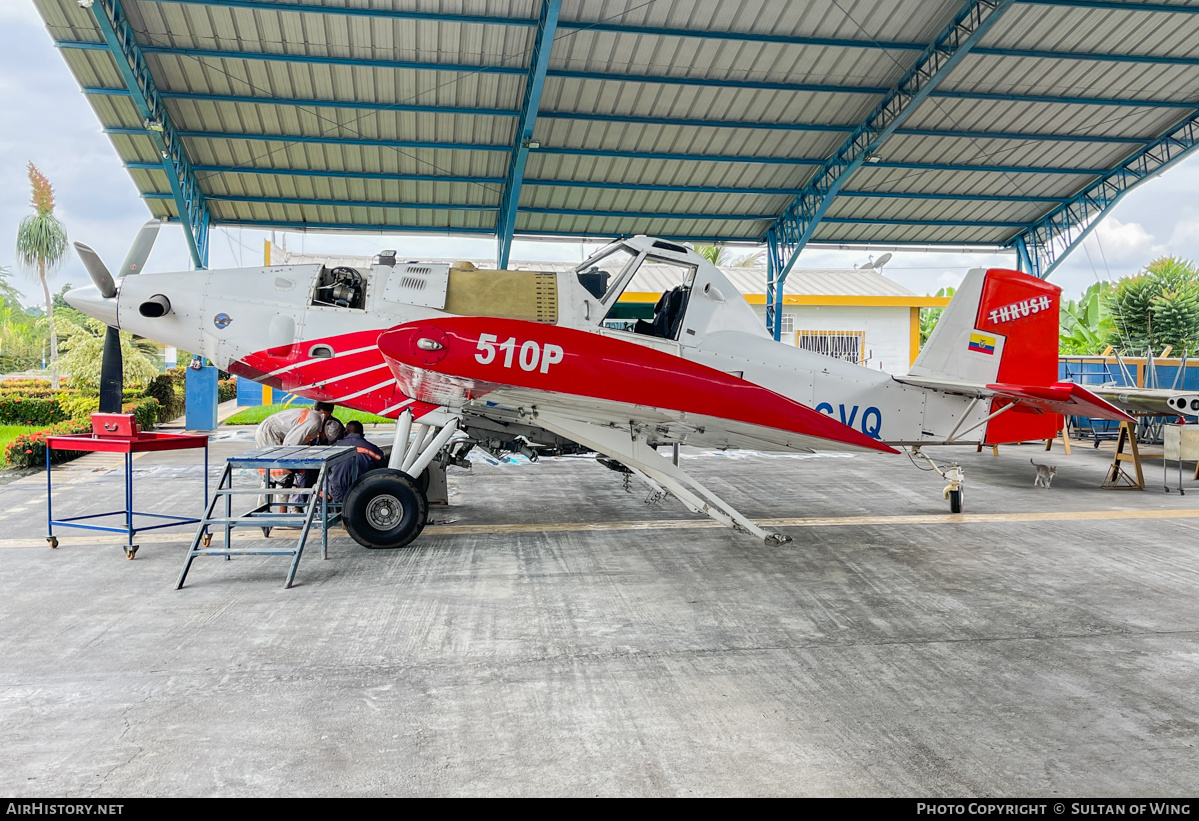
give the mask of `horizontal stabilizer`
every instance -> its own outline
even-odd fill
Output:
[[[1107,419],[1126,422],[1136,422],[1133,417],[1080,385],[1066,382],[1057,382],[1048,386],[1017,385],[1004,383],[988,384],[985,390],[996,398],[1018,400],[1022,406],[1039,410],[1044,413],[1049,413]]]

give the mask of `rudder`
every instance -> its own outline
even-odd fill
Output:
[[[987,385],[998,383],[1032,386],[1050,386],[1058,380],[1058,354],[1060,287],[1040,279],[1008,269],[975,269],[969,272],[910,370],[914,376]],[[1027,413],[1019,407],[992,420],[987,427],[985,441],[990,444],[1050,438],[1062,427],[1060,415]],[[998,410],[1005,400],[995,400],[991,410]]]

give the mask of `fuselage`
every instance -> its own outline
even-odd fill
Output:
[[[476,270],[439,263],[375,263],[369,270],[329,269],[320,264],[137,275],[123,278],[116,297],[105,301],[91,288],[68,292],[67,300],[81,310],[134,333],[206,357],[231,373],[309,398],[394,417],[414,401],[401,390],[376,344],[380,333],[403,323],[460,315],[520,319],[601,334],[671,354],[761,386],[829,416],[872,439],[892,443],[934,444],[983,421],[988,409],[969,398],[903,384],[884,372],[774,342],[744,299],[715,266],[684,247],[639,236],[603,250],[574,270],[549,274]],[[665,267],[679,274],[674,317],[640,333],[605,327],[604,320],[645,265]],[[959,441],[981,441],[983,425]],[[480,419],[487,415],[485,404],[477,401],[472,409]]]

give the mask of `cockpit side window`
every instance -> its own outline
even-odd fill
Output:
[[[322,267],[318,274],[314,289],[312,303],[313,307],[335,307],[364,310],[366,306],[366,298],[367,282],[366,277],[357,270],[350,267],[341,266],[332,268]]]
[[[666,339],[678,339],[696,271],[695,266],[664,258],[646,257],[619,296],[611,302],[603,324],[608,327]]]

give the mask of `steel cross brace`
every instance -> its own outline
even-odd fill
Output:
[[[780,333],[783,285],[800,252],[809,241],[843,184],[911,114],[981,39],[1000,16],[1014,4],[1015,0],[974,0],[960,10],[951,22],[925,50],[907,74],[813,175],[812,179],[767,231],[768,255],[771,259],[768,293],[775,300],[767,305],[768,324],[775,339]]]
[[[1170,133],[1138,151],[1087,188],[1015,237],[1008,245],[1016,250],[1019,269],[1043,279],[1048,277],[1059,263],[1092,232],[1107,212],[1117,204],[1124,195],[1141,183],[1181,161],[1199,147],[1199,109],[1176,126]]]
[[[206,269],[208,258],[208,232],[210,220],[209,211],[181,138],[171,121],[140,47],[120,5],[120,0],[89,0],[89,5],[124,82],[143,120],[146,136],[150,137],[162,159],[162,166],[167,175],[178,214],[186,228],[185,233],[195,269]]]

